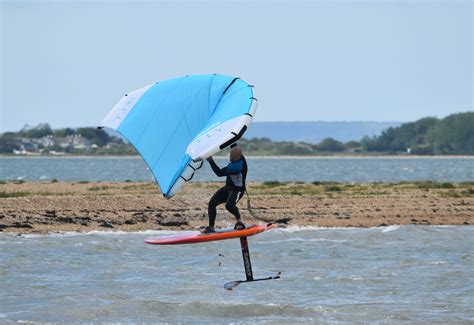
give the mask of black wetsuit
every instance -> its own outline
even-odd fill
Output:
[[[230,163],[225,168],[219,168],[213,160],[209,161],[211,168],[218,177],[226,176],[226,185],[218,190],[211,198],[208,205],[209,225],[210,227],[214,227],[216,216],[216,207],[225,202],[226,209],[235,216],[238,221],[240,220],[240,213],[236,205],[237,201],[241,198],[245,190],[245,182],[247,174],[247,163],[244,156],[236,162]]]

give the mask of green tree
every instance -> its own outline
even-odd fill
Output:
[[[326,152],[339,152],[344,151],[344,145],[342,142],[335,140],[331,138],[326,138],[317,145],[316,148],[321,151]]]
[[[434,149],[436,153],[449,154],[474,154],[474,112],[467,112],[465,113],[461,113],[453,114],[441,120],[431,135],[434,140]]]
[[[54,133],[53,132],[49,124],[45,123],[42,123],[35,127],[28,130],[23,130],[19,132],[20,137],[31,138],[41,138],[48,135],[52,135]]]
[[[453,114],[441,120],[433,117],[423,118],[415,122],[405,123],[398,127],[386,129],[378,136],[372,138],[364,137],[361,142],[364,149],[368,151],[393,152],[404,151],[411,147],[412,153],[423,154],[470,154],[474,153],[474,112]]]
[[[345,150],[349,150],[359,148],[361,147],[361,142],[356,141],[352,140],[353,141],[348,141],[348,142],[344,144],[344,148]]]
[[[76,132],[76,134],[79,134],[84,137],[88,139],[93,143],[99,146],[105,146],[111,139],[111,138],[106,132],[101,129],[93,128],[79,128]]]
[[[62,129],[58,129],[53,132],[54,137],[59,137],[57,138],[73,135],[75,134],[75,131],[73,129],[69,128],[64,128]]]

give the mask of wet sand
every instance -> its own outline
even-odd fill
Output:
[[[158,230],[191,230],[207,224],[207,201],[223,183],[189,183],[173,198],[168,200],[163,197],[154,183],[138,182],[63,182],[46,183],[37,182],[1,182],[0,187],[0,231],[15,233],[42,233],[71,231],[86,232],[94,230],[129,231]],[[249,184],[248,189],[250,194],[254,218],[248,210],[246,196],[238,205],[245,223],[275,222],[282,226],[357,227],[367,227],[412,224],[429,225],[474,225],[474,183],[444,183],[420,182],[389,184],[383,183],[357,184],[325,183],[291,183],[265,182]],[[217,226],[229,226],[234,224],[234,219],[221,205],[218,209]]]

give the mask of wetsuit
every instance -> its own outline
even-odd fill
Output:
[[[211,198],[208,205],[209,225],[210,227],[214,227],[216,216],[216,207],[225,202],[226,209],[235,216],[238,221],[240,221],[240,213],[236,205],[237,201],[241,198],[245,190],[245,182],[247,174],[247,163],[244,157],[233,163],[229,163],[225,168],[219,168],[213,159],[209,161],[211,168],[218,177],[226,176],[226,185],[218,190]]]

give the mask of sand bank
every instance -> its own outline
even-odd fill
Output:
[[[191,230],[207,224],[207,201],[223,183],[188,183],[173,199],[165,200],[154,183],[136,182],[75,182],[33,183],[3,182],[0,186],[0,231],[18,233],[44,233],[62,231],[120,230],[125,231],[160,230],[166,229],[179,230]],[[288,183],[267,182],[263,183],[252,183],[248,186],[254,213],[258,220],[249,214],[246,197],[238,204],[245,222],[249,223],[266,222],[276,222],[283,226],[290,225],[332,227],[366,227],[411,224],[432,225],[453,225],[474,224],[474,183],[463,183],[459,184],[422,182],[390,184]],[[217,226],[228,226],[234,223],[234,219],[222,206],[218,211]]]

